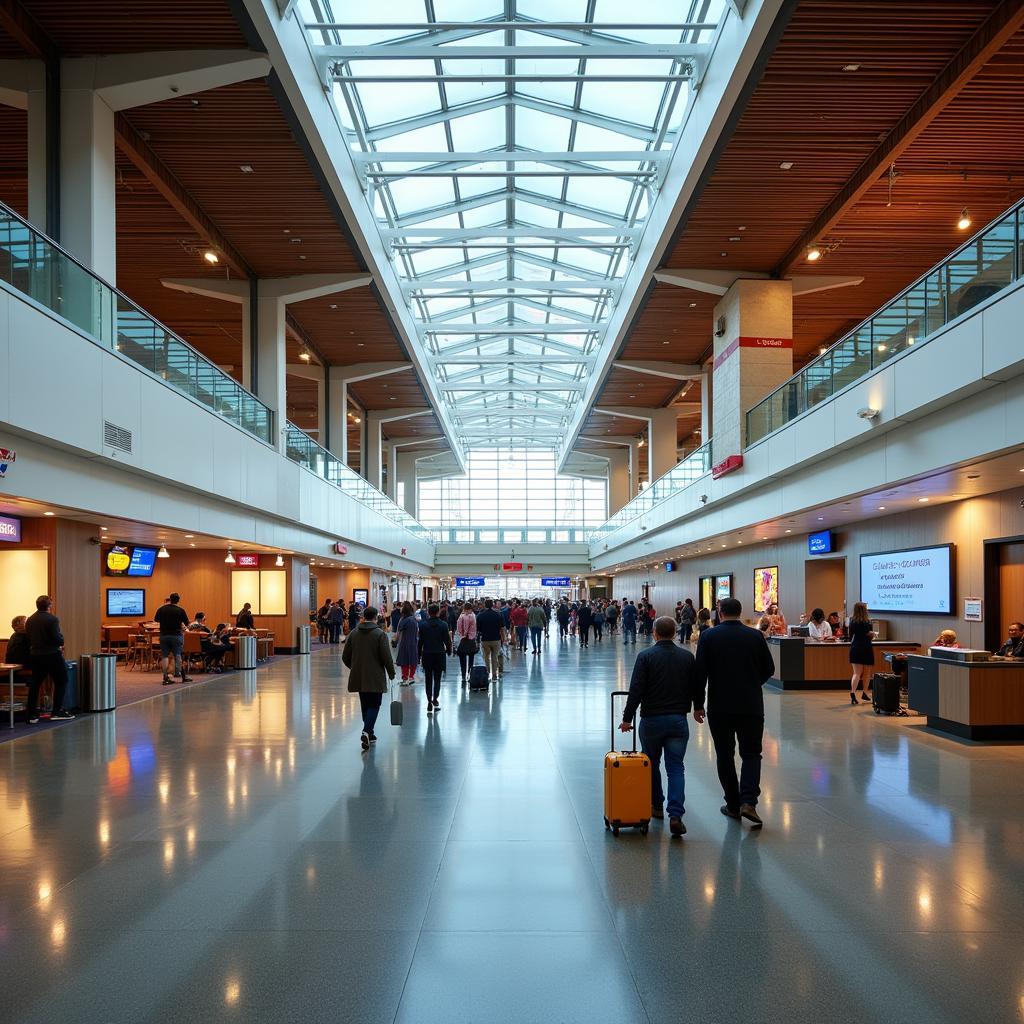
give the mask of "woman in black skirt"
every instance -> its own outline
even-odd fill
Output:
[[[861,700],[869,703],[871,699],[868,695],[874,664],[874,654],[872,640],[874,636],[866,604],[858,601],[854,606],[849,625],[850,647],[849,658],[852,668],[850,695],[851,704],[856,706],[858,702],[856,692],[862,686]]]

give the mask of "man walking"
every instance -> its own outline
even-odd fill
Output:
[[[160,648],[162,657],[163,685],[170,685],[173,681],[168,671],[171,657],[173,656],[175,674],[182,683],[193,681],[184,672],[182,662],[183,644],[184,634],[189,624],[189,616],[179,605],[180,597],[177,593],[172,593],[167,602],[155,612],[154,617],[159,625]]]
[[[506,642],[507,636],[501,614],[493,608],[494,600],[487,597],[484,602],[485,608],[477,614],[477,631],[482,651],[484,665],[488,668],[491,681],[498,681],[503,677],[504,660],[501,651],[502,644]]]
[[[624,645],[628,645],[631,641],[635,646],[636,642],[637,618],[637,610],[632,599],[624,604],[622,611],[622,620],[624,639]]]
[[[652,762],[652,818],[664,818],[664,800],[660,766],[661,756],[664,751],[668,790],[668,809],[671,835],[682,836],[687,832],[683,822],[685,785],[684,760],[689,734],[687,716],[693,704],[695,676],[695,658],[690,652],[676,645],[674,641],[676,626],[675,619],[665,616],[656,620],[654,628],[656,643],[638,655],[633,670],[620,730],[626,732],[633,730],[633,722],[638,706],[641,717],[639,732],[641,746]]]
[[[764,724],[763,684],[774,675],[774,663],[763,633],[740,622],[742,606],[736,598],[725,598],[720,603],[721,624],[701,633],[697,646],[696,667],[695,720],[703,722],[705,687],[708,695],[708,723],[715,746],[718,774],[725,798],[721,813],[733,819],[745,818],[758,828],[764,825],[756,810],[760,787],[762,741]],[[741,761],[740,776],[737,780],[734,751],[738,742]]]

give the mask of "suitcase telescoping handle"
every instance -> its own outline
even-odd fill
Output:
[[[616,720],[615,707],[615,698],[618,696],[628,697],[628,691],[612,691],[610,695],[611,703],[611,751],[617,751],[618,749],[616,738],[616,728],[618,724]],[[633,743],[633,752],[637,752],[637,730],[635,726],[632,731]]]

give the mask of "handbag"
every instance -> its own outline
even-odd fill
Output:
[[[479,649],[476,639],[468,637],[463,637],[460,641],[457,651],[459,655],[467,656],[477,654]]]

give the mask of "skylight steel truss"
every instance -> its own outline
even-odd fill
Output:
[[[401,286],[393,301],[406,305],[417,328],[418,346],[461,443],[468,449],[514,438],[557,447],[585,391],[613,311],[624,298],[622,284],[645,231],[647,216],[663,182],[671,148],[707,61],[725,0],[636,0],[635,20],[595,21],[595,11],[609,7],[594,0],[479,0],[480,21],[443,20],[437,12],[453,9],[442,0],[390,0],[363,19],[353,18],[354,4],[333,0],[300,0],[308,41],[325,86],[335,100],[363,191]]]

